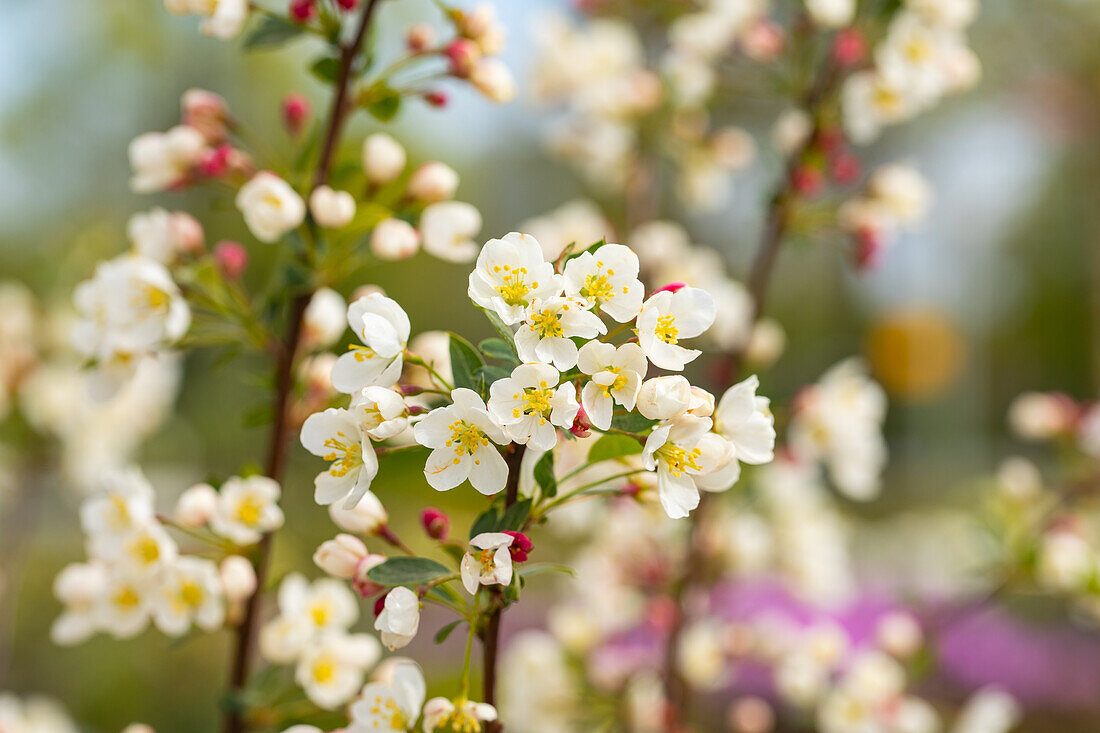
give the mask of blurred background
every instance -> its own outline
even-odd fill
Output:
[[[768,308],[789,334],[788,352],[766,378],[766,393],[781,401],[848,354],[863,354],[892,399],[887,428],[891,459],[879,501],[846,507],[858,521],[853,555],[866,583],[900,576],[933,592],[965,585],[980,549],[965,541],[982,481],[1015,445],[1004,424],[1007,405],[1024,389],[1061,390],[1083,400],[1095,399],[1100,371],[1100,246],[1100,4],[1091,0],[987,0],[970,36],[985,70],[978,90],[949,100],[916,122],[890,131],[866,153],[869,162],[900,159],[915,165],[934,185],[936,202],[924,225],[903,237],[880,268],[858,275],[831,250],[798,244],[784,251]],[[8,0],[0,36],[0,279],[23,281],[45,303],[64,301],[97,261],[124,249],[126,218],[155,202],[129,193],[126,145],[136,134],[176,124],[179,95],[191,86],[218,91],[278,160],[290,143],[278,123],[279,101],[289,91],[303,92],[322,105],[321,86],[302,69],[306,48],[241,56],[236,46],[198,36],[190,20],[170,17],[157,3],[126,0]],[[114,731],[134,720],[147,720],[163,732],[212,730],[229,646],[220,634],[174,640],[152,633],[123,644],[100,636],[72,650],[50,645],[47,631],[59,608],[49,589],[57,570],[82,556],[76,493],[65,475],[50,471],[9,478],[0,530],[5,574],[0,585],[0,690],[46,693],[59,699],[91,730]],[[543,153],[541,111],[523,95],[524,72],[530,64],[530,27],[547,0],[514,0],[497,4],[510,38],[505,58],[520,80],[520,98],[502,109],[460,92],[443,111],[409,103],[391,129],[416,160],[443,159],[463,176],[459,194],[484,214],[483,238],[502,235],[524,220],[586,193],[575,175]],[[209,475],[230,475],[259,453],[264,431],[241,420],[263,400],[263,385],[246,359],[223,366],[198,353],[186,361],[181,398],[171,416],[136,455],[169,506],[176,492]],[[1045,646],[1022,647],[1007,666],[1035,669],[1026,730],[1100,730],[1100,639],[1076,629],[1060,648],[1077,648],[1068,667]],[[464,297],[466,268],[421,257],[381,266],[369,276],[409,310],[414,330],[442,329],[491,335]],[[683,216],[696,240],[719,249],[737,274],[745,270],[777,167],[765,160],[737,180],[733,204],[715,215]],[[311,551],[334,531],[327,515],[311,501],[314,463],[297,450],[285,491],[288,522],[276,545],[277,567],[309,567]],[[436,495],[421,482],[415,460],[400,460],[376,488],[398,527],[415,525],[416,509],[429,501],[464,517],[458,494]],[[244,228],[228,200],[190,192],[162,196],[171,207],[192,210],[218,238],[244,237]],[[431,8],[428,0],[409,0],[382,7],[382,35]],[[1037,624],[1036,635],[1069,623],[1054,612],[1022,608],[1017,621]],[[536,603],[513,619],[517,626],[539,622]],[[2,435],[16,443],[28,428],[8,423]],[[262,279],[265,264],[259,252],[250,276]],[[1046,694],[1081,684],[1089,694]],[[351,140],[378,126],[360,120]],[[428,639],[411,656],[435,653]],[[53,447],[40,445],[44,466]]]

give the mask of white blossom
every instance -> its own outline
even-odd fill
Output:
[[[316,475],[314,500],[319,504],[328,505],[343,499],[346,507],[353,507],[365,495],[378,472],[378,458],[356,411],[342,408],[329,408],[321,412],[310,415],[303,424],[300,437],[302,445],[310,452],[330,462],[328,469]]]
[[[305,203],[296,191],[285,181],[273,173],[266,171],[261,171],[241,187],[237,194],[235,201],[236,207],[240,210],[251,233],[261,242],[272,243],[303,223],[306,212]]]
[[[397,586],[386,594],[382,611],[375,620],[374,628],[380,632],[382,644],[392,651],[407,645],[417,634],[420,621],[420,604],[416,593],[403,586]]]
[[[179,125],[164,133],[152,132],[141,134],[131,142],[128,149],[129,161],[134,174],[130,182],[131,189],[138,193],[149,193],[164,190],[184,183],[206,148],[206,141],[197,129],[187,126]]]
[[[309,210],[314,220],[322,227],[336,229],[346,226],[351,222],[355,215],[356,206],[354,197],[348,192],[335,190],[325,184],[313,190],[309,199]]]
[[[636,405],[639,413],[648,419],[665,420],[673,418],[686,412],[690,409],[693,399],[692,388],[687,379],[679,375],[667,375],[646,380],[640,385]]]
[[[700,418],[689,415],[683,415],[660,424],[647,438],[643,453],[643,464],[647,470],[657,470],[659,500],[670,518],[684,518],[699,504],[699,491],[695,480],[724,467],[733,457],[734,451],[728,442],[711,432],[712,423],[709,418]]]
[[[555,427],[570,428],[579,410],[574,385],[570,382],[558,386],[560,374],[554,367],[545,364],[533,363],[517,366],[509,377],[495,381],[490,388],[489,412],[503,428],[505,436],[514,442],[528,445],[538,450],[550,450],[556,443]]]
[[[302,338],[305,344],[312,348],[324,349],[336,343],[346,330],[346,302],[340,294],[331,288],[323,287],[314,292],[303,314],[302,331]]]
[[[54,595],[63,605],[63,611],[54,622],[49,633],[54,643],[64,646],[79,644],[91,637],[98,628],[99,618],[98,614],[99,604],[108,587],[108,570],[100,563],[68,564],[55,578],[53,584]]]
[[[467,480],[481,493],[489,495],[497,493],[505,486],[508,470],[503,458],[494,444],[505,445],[508,440],[479,395],[467,388],[457,388],[451,394],[453,404],[435,409],[414,427],[414,435],[417,442],[432,449],[424,469],[425,478],[432,487],[440,491],[452,489]]]
[[[410,224],[400,219],[390,217],[378,223],[371,234],[370,241],[371,251],[379,258],[385,260],[400,260],[414,256],[420,247],[420,233]]]
[[[478,256],[474,271],[469,276],[469,296],[477,305],[495,312],[507,324],[514,324],[523,320],[528,306],[536,299],[546,299],[560,295],[562,291],[561,276],[555,273],[552,263],[545,262],[540,244],[532,236],[513,232],[500,239],[493,239],[486,243]]]
[[[639,314],[644,296],[644,287],[638,279],[639,263],[637,255],[626,246],[615,244],[606,244],[593,251],[586,251],[566,263],[563,275],[563,282],[566,295],[583,300],[590,307],[595,307],[619,322],[629,322]]]
[[[524,322],[515,334],[515,345],[521,361],[551,363],[559,370],[564,371],[576,365],[579,352],[573,338],[590,339],[606,332],[606,326],[597,315],[588,310],[590,306],[580,299],[560,296],[544,299],[535,299],[528,308]]]
[[[477,208],[468,203],[455,201],[445,201],[428,205],[421,214],[419,223],[425,251],[443,260],[453,262],[469,262],[478,254],[478,244],[472,239],[482,228],[482,217]]]
[[[458,174],[452,168],[441,162],[434,161],[423,164],[415,170],[409,180],[407,188],[408,195],[417,200],[428,203],[434,203],[452,199],[459,184]]]
[[[158,593],[154,601],[153,615],[156,625],[162,632],[171,636],[179,636],[185,633],[192,624],[205,631],[213,631],[220,627],[225,619],[225,607],[218,566],[212,561],[192,556],[183,556],[168,565],[160,579]]]
[[[376,385],[386,387],[394,385],[400,376],[403,363],[403,356],[411,329],[407,314],[396,302],[379,293],[371,293],[353,302],[348,309],[348,324],[364,346],[350,346],[348,352],[340,356],[333,368],[331,381],[338,391],[348,394],[355,394],[367,386]]]
[[[423,675],[417,664],[402,660],[394,665],[389,680],[385,682],[372,682],[364,687],[358,700],[352,704],[350,712],[351,722],[345,733],[404,733],[414,727],[426,698],[426,686]]]
[[[579,349],[577,364],[581,372],[593,378],[582,387],[581,403],[593,426],[601,430],[610,429],[615,402],[629,411],[634,410],[648,364],[641,349],[637,344],[629,343],[617,346],[592,340]]]
[[[278,503],[281,491],[278,482],[264,476],[255,475],[244,478],[231,477],[220,487],[218,508],[210,522],[210,527],[215,533],[240,545],[248,545],[258,543],[264,533],[272,531],[282,526],[284,517]]]
[[[486,532],[473,537],[469,542],[471,549],[464,554],[460,567],[461,579],[464,587],[471,595],[476,593],[480,585],[492,585],[497,584],[506,586],[512,582],[513,569],[510,548],[514,538],[510,535],[500,532]]]
[[[713,296],[703,290],[691,287],[683,287],[674,293],[666,290],[655,294],[645,301],[637,321],[638,342],[649,360],[659,368],[678,371],[683,369],[686,364],[700,355],[700,351],[683,347],[678,344],[683,339],[699,336],[714,323],[716,312]]]
[[[349,634],[342,631],[326,632],[305,648],[300,656],[295,672],[295,679],[310,700],[321,708],[333,710],[348,702],[354,697],[362,684],[365,671],[377,663],[381,655],[380,645],[374,637],[366,634]]]
[[[406,164],[406,153],[403,147],[392,137],[384,133],[375,133],[370,135],[364,140],[362,148],[362,164],[368,180],[372,183],[378,185],[388,183],[398,177],[405,168]]]

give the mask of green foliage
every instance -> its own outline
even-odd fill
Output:
[[[486,532],[520,531],[526,522],[532,506],[532,500],[528,498],[516,502],[501,513],[496,505],[492,506],[476,519],[470,531],[470,538]]]
[[[454,333],[449,333],[450,341],[449,350],[454,381],[454,387],[464,387],[482,393],[483,383],[476,373],[485,363],[481,355],[468,341]]]
[[[250,34],[245,38],[243,45],[246,50],[265,49],[274,48],[300,36],[305,30],[302,26],[291,22],[283,18],[272,16],[265,16]]]
[[[514,343],[511,343],[501,338],[489,338],[480,342],[479,348],[485,356],[513,364],[519,364],[518,355],[516,351]]]
[[[383,586],[420,585],[452,574],[451,570],[436,561],[427,558],[413,557],[397,557],[388,559],[369,570],[368,577],[373,581]]]
[[[438,630],[434,637],[434,642],[437,644],[441,644],[448,638],[451,633],[462,621],[461,618],[447,624]]]
[[[402,99],[400,93],[382,82],[378,82],[364,93],[362,103],[364,107],[373,117],[382,122],[387,122],[393,119],[400,109]]]
[[[605,434],[597,440],[590,450],[588,456],[588,462],[593,463],[610,460],[640,453],[644,447],[637,440],[631,437],[617,434]]]
[[[338,59],[331,57],[322,57],[310,66],[310,71],[317,77],[324,82],[333,83],[337,80],[340,65]]]
[[[554,497],[557,493],[557,481],[554,473],[553,460],[554,462],[553,450],[546,452],[539,460],[536,464],[534,470],[534,477],[541,490],[543,497]]]
[[[486,309],[481,309],[503,341],[507,343],[512,353],[516,353],[514,334],[511,328],[494,312]]]
[[[640,414],[635,412],[614,416],[612,420],[612,427],[626,432],[637,433],[642,433],[651,428],[655,425],[656,421],[646,418]]]

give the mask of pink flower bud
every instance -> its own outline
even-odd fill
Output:
[[[422,165],[414,171],[409,181],[407,189],[408,194],[416,200],[428,203],[432,203],[452,199],[459,183],[459,176],[453,169],[441,162],[429,162]]]
[[[744,34],[741,39],[741,45],[746,55],[751,59],[758,62],[766,62],[774,60],[784,49],[786,42],[786,36],[781,26],[764,19],[753,24]]]
[[[874,268],[879,264],[884,250],[884,240],[876,230],[864,226],[854,234],[854,257],[857,268],[861,270]]]
[[[228,105],[221,96],[212,92],[200,89],[190,89],[184,93],[181,99],[181,105],[183,124],[198,130],[209,143],[217,143],[224,139],[227,134],[227,123],[229,119]]]
[[[428,507],[422,511],[420,519],[423,527],[428,536],[436,540],[445,540],[448,534],[449,528],[449,517],[442,511],[433,507]]]
[[[354,10],[357,4],[358,0],[336,0],[336,4],[343,10],[347,12]]]
[[[289,14],[292,20],[302,23],[306,22],[312,17],[314,10],[314,0],[291,0],[289,7]]]
[[[862,166],[860,159],[856,156],[850,153],[845,152],[836,156],[831,163],[831,172],[833,179],[842,184],[848,184],[857,180],[861,174]]]
[[[224,276],[230,279],[236,279],[241,276],[248,264],[248,253],[246,248],[238,242],[227,240],[223,240],[214,247],[214,256],[217,264]]]
[[[204,232],[201,223],[193,216],[186,212],[178,211],[170,215],[169,224],[174,244],[179,251],[194,254],[201,252],[204,246]]]
[[[792,184],[795,190],[804,196],[811,197],[820,193],[824,184],[824,176],[821,170],[815,166],[801,165],[792,173]]]
[[[443,50],[450,63],[450,73],[457,77],[464,78],[468,76],[481,56],[481,51],[475,42],[464,38],[458,38],[453,41]]]
[[[207,149],[199,160],[197,166],[199,173],[205,178],[218,178],[226,174],[230,168],[229,160],[233,149],[227,144],[223,144],[216,147]]]
[[[373,613],[376,618],[381,614],[385,607],[385,600],[389,593],[388,591],[381,595],[376,599],[373,609]]]
[[[576,438],[587,438],[591,433],[591,429],[592,425],[583,406],[579,408],[573,423],[569,430]]]
[[[509,548],[512,560],[518,563],[524,562],[528,559],[528,555],[533,549],[533,545],[529,538],[521,532],[513,531],[502,532],[514,538]]]
[[[312,107],[310,101],[304,95],[293,93],[284,97],[281,106],[281,113],[284,125],[292,136],[298,136],[301,132],[312,113]]]
[[[355,589],[361,596],[365,598],[385,590],[385,586],[380,585],[371,580],[368,574],[371,569],[385,561],[386,558],[382,555],[376,554],[369,554],[359,562],[356,569],[354,579],[352,584]]]
[[[430,105],[434,107],[441,108],[445,106],[448,102],[448,98],[445,92],[436,90],[427,92],[423,95],[423,99]]]
[[[333,539],[322,543],[315,552],[313,556],[314,563],[327,574],[337,578],[349,580],[355,577],[360,563],[369,554],[365,545],[360,539],[349,534],[339,534]]]
[[[185,527],[192,529],[197,529],[206,525],[217,510],[218,500],[218,494],[213,487],[205,483],[199,483],[185,490],[178,499],[174,512],[174,518],[176,522]]]
[[[651,296],[664,291],[674,293],[687,286],[687,284],[681,281],[675,281],[670,283],[669,283],[651,293]]]
[[[230,555],[223,560],[219,567],[219,574],[226,597],[231,603],[244,601],[254,593],[257,587],[257,579],[253,565],[249,560],[240,555]]]
[[[858,64],[867,56],[867,44],[866,39],[862,32],[854,28],[847,28],[838,32],[835,37],[832,51],[835,62],[841,66],[852,66]]]
[[[427,50],[433,43],[435,39],[435,33],[433,28],[429,25],[422,23],[411,25],[407,30],[406,35],[406,45],[410,52],[417,53],[421,53]]]

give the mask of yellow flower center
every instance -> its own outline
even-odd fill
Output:
[[[147,535],[143,535],[132,544],[131,550],[136,559],[141,563],[147,565],[157,562],[160,557],[160,549],[158,544],[154,538]]]
[[[204,599],[205,595],[201,587],[193,581],[188,580],[183,583],[178,592],[179,600],[185,607],[196,608],[202,604]]]
[[[132,610],[138,606],[140,602],[140,598],[131,586],[125,586],[116,593],[113,597],[113,602],[116,606],[125,611]]]
[[[317,683],[324,684],[331,682],[335,676],[336,669],[336,665],[330,657],[324,656],[315,661],[312,667],[312,672],[314,679]]]
[[[349,344],[348,349],[354,353],[354,357],[357,362],[362,362],[378,357],[375,351],[369,347],[363,345],[353,344]]]
[[[912,39],[905,44],[904,51],[906,57],[912,62],[919,63],[928,59],[931,54],[931,50],[930,45],[922,39]]]
[[[874,105],[879,109],[888,112],[894,110],[900,106],[901,102],[901,97],[891,89],[881,86],[879,86],[875,91],[873,98]]]
[[[449,425],[451,436],[445,443],[446,447],[454,448],[456,456],[453,461],[456,465],[463,455],[472,455],[480,448],[488,445],[488,439],[480,429],[461,420],[457,420]]]
[[[588,274],[580,291],[581,295],[598,303],[605,302],[616,296],[614,288],[609,278],[614,276],[614,270],[609,269],[604,273],[604,263],[598,260],[596,272]],[[623,293],[628,292],[628,288],[624,287]]]
[[[508,305],[528,305],[527,297],[531,290],[538,287],[538,282],[533,283],[529,286],[526,281],[527,269],[523,267],[513,269],[508,265],[497,265],[493,269],[501,284],[496,287],[497,291]]]
[[[324,456],[324,460],[333,462],[329,469],[329,474],[335,477],[342,477],[346,475],[352,470],[362,464],[362,448],[359,442],[351,439],[340,430],[335,437],[326,439],[324,445],[332,451]]]
[[[546,422],[546,414],[552,409],[550,402],[553,397],[553,389],[549,387],[547,381],[541,381],[538,387],[526,388],[521,392],[513,395],[513,399],[523,400],[523,406],[513,410],[513,417],[517,418],[523,415],[531,416],[538,415],[540,425]]]
[[[688,469],[700,471],[701,469],[696,460],[701,454],[701,450],[698,448],[688,451],[672,443],[667,443],[656,451],[656,455],[665,462],[671,474],[675,477],[680,477]]]
[[[373,727],[379,727],[379,718],[386,721],[392,730],[407,730],[409,722],[403,713],[398,707],[396,701],[391,697],[384,698],[380,696],[375,696],[372,701],[370,713],[377,718],[371,721]]]
[[[170,300],[169,294],[163,290],[152,285],[146,284],[142,286],[144,299],[144,305],[154,311],[160,311],[167,307]]]
[[[658,317],[655,329],[655,334],[658,339],[669,344],[676,344],[678,341],[678,329],[675,325],[675,316],[671,315],[663,315]]]
[[[532,330],[542,338],[555,337],[560,337],[564,335],[564,331],[561,322],[561,313],[554,309],[546,309],[533,315],[530,320],[530,326]]]
[[[236,514],[239,521],[245,525],[252,526],[258,523],[260,519],[262,511],[262,505],[258,498],[250,494],[242,498],[237,506]]]
[[[325,626],[329,619],[329,609],[327,604],[319,603],[310,607],[310,616],[315,626],[320,627]]]

